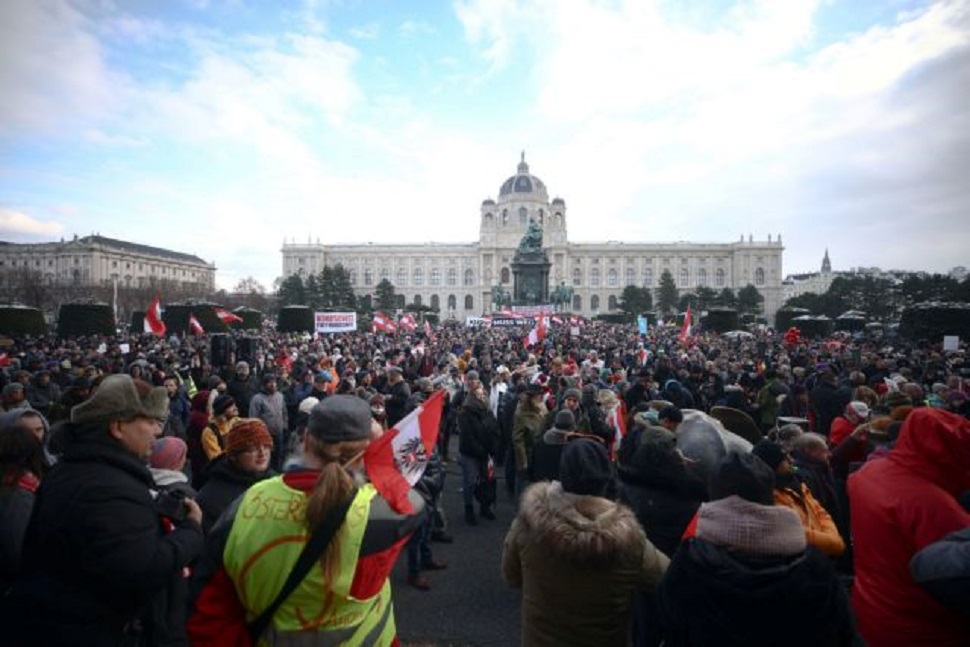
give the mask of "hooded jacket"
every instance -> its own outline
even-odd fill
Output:
[[[529,487],[523,495],[519,513],[506,536],[502,562],[503,578],[510,586],[522,589],[522,645],[574,645],[626,646],[628,637],[631,594],[634,590],[653,590],[670,561],[647,540],[633,513],[626,507],[604,498],[567,493],[559,482],[540,482]]]
[[[907,416],[894,449],[883,459],[869,462],[849,477],[848,489],[855,556],[855,580],[852,599],[862,636],[871,647],[898,645],[966,645],[970,630],[970,623],[941,605],[912,580],[907,566],[915,553],[948,534],[970,526],[970,515],[960,505],[956,497],[970,489],[970,421],[949,412],[920,407]]]

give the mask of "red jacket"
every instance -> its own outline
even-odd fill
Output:
[[[970,421],[942,410],[920,408],[913,411],[904,422],[896,446],[885,458],[867,463],[857,472],[849,477],[848,486],[855,557],[855,578],[852,600],[860,632],[870,647],[963,646],[970,644],[970,623],[933,600],[924,590],[912,581],[908,567],[909,561],[917,551],[951,532],[970,526],[970,516],[959,504],[956,497],[970,488]]]

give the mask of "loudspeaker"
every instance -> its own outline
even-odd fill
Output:
[[[254,337],[245,337],[237,340],[236,351],[236,361],[245,361],[251,365],[254,365],[256,358],[256,353],[258,346],[258,339]]]
[[[210,361],[211,365],[217,367],[226,366],[232,364],[232,341],[229,335],[225,334],[213,334],[210,338]]]

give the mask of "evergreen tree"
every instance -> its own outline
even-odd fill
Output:
[[[696,299],[696,309],[701,311],[706,310],[716,303],[719,294],[712,288],[705,286],[696,287],[695,293]]]
[[[627,285],[622,292],[618,305],[618,309],[628,315],[627,321],[633,321],[639,315],[651,311],[653,307],[653,298],[650,289],[633,285]]]
[[[679,293],[673,278],[669,270],[664,270],[660,278],[657,299],[657,305],[660,312],[664,315],[668,315],[677,308]]]
[[[389,280],[385,278],[380,281],[376,287],[375,291],[376,303],[375,305],[376,309],[387,313],[393,312],[397,307],[398,301],[394,286]]]
[[[725,287],[718,294],[715,301],[716,305],[722,306],[728,308],[737,308],[737,298],[734,292],[731,288]]]
[[[296,305],[306,305],[306,290],[302,280],[299,275],[294,274],[286,278],[280,283],[278,291],[278,296],[281,306]]]
[[[761,311],[761,305],[764,300],[764,298],[753,284],[749,284],[739,290],[737,298],[738,304],[738,308],[742,314],[759,314]]]

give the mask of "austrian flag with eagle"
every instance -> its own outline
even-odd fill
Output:
[[[439,390],[382,436],[367,447],[364,456],[364,462],[368,477],[381,495],[395,511],[406,515],[413,510],[408,498],[408,491],[416,484],[423,474],[436,443],[443,406],[444,391]]]

